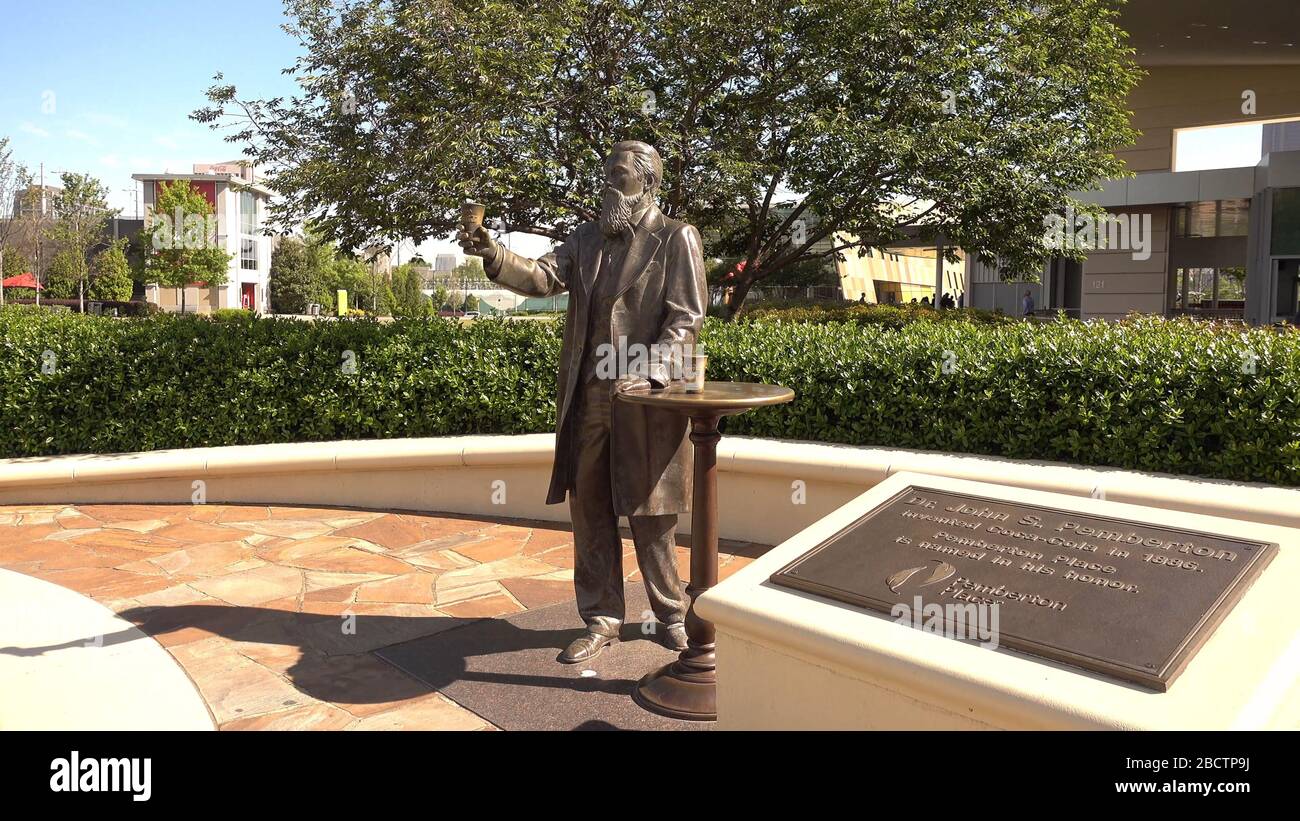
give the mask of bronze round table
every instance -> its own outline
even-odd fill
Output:
[[[784,386],[737,382],[706,382],[702,391],[689,394],[676,385],[660,390],[645,389],[619,392],[621,401],[650,405],[679,412],[689,418],[694,455],[690,581],[687,590],[691,602],[685,619],[688,646],[676,661],[642,677],[632,694],[636,703],[649,711],[676,718],[691,720],[716,720],[715,626],[696,615],[694,601],[718,582],[718,525],[716,447],[721,437],[718,428],[720,418],[764,406],[786,403],[794,399],[794,392]]]

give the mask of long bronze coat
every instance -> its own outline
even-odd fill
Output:
[[[607,272],[616,277],[614,288],[600,293],[613,294],[609,338],[617,347],[621,336],[629,344],[669,346],[695,343],[705,315],[707,291],[699,231],[691,225],[666,217],[652,204],[635,227],[621,270]],[[570,418],[583,358],[590,342],[587,335],[593,290],[604,250],[604,237],[597,222],[583,223],[552,253],[533,261],[499,246],[497,256],[484,266],[489,278],[512,291],[534,298],[570,292],[558,380],[556,454],[547,504],[563,502],[572,486],[573,442]],[[611,443],[613,493],[617,515],[659,515],[689,511],[692,486],[692,454],[685,417],[673,412],[615,400],[612,405]],[[666,369],[661,366],[646,374],[663,383]]]

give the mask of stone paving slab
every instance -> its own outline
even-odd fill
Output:
[[[191,678],[222,729],[491,729],[489,712],[514,727],[516,719],[489,704],[469,710],[448,695],[455,682],[442,686],[405,673],[380,658],[385,648],[450,633],[463,633],[464,658],[473,658],[473,641],[491,645],[509,636],[551,631],[550,659],[579,626],[572,608],[573,533],[555,523],[412,512],[256,505],[0,505],[0,567],[60,585],[104,605],[132,626],[106,638],[106,644],[152,640],[169,652]],[[636,677],[654,664],[641,658],[663,650],[650,642],[632,640],[593,668],[607,688]],[[603,695],[594,681],[559,676],[539,659],[510,657],[530,670],[519,675],[547,678],[574,693]],[[723,579],[768,549],[757,544],[723,543],[720,574]],[[646,609],[630,541],[625,539],[624,570],[631,587],[630,617]],[[589,721],[621,726],[622,699],[607,701],[612,712]],[[690,550],[677,547],[677,563],[685,574]]]

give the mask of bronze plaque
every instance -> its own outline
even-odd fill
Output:
[[[772,583],[887,613],[909,626],[1053,660],[1161,691],[1168,687],[1277,551],[1277,545],[927,488],[911,486],[771,576]]]

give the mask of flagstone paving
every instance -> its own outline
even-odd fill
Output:
[[[41,578],[91,597],[134,624],[168,650],[195,683],[221,729],[495,729],[476,714],[376,657],[375,650],[484,619],[502,617],[572,599],[573,539],[571,531],[558,524],[391,511],[239,505],[84,505],[0,506],[0,567]],[[766,545],[723,542],[719,576],[724,579],[767,550]],[[631,541],[623,539],[626,579],[639,580]],[[688,573],[689,550],[679,545],[676,558],[684,579]]]

